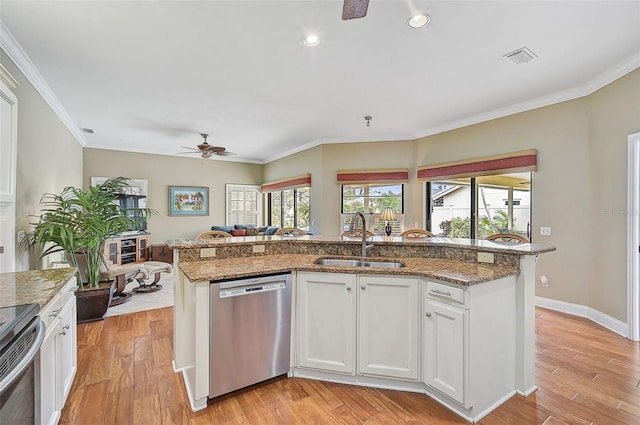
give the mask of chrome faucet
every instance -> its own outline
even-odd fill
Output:
[[[361,254],[362,258],[366,258],[366,254],[367,250],[373,247],[373,245],[367,245],[366,242],[367,233],[366,228],[366,221],[363,212],[356,212],[352,217],[350,222],[349,231],[349,235],[354,235],[355,225],[356,219],[358,216],[362,218],[362,249]]]

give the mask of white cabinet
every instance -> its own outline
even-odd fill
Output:
[[[61,290],[40,312],[40,316],[46,327],[45,338],[40,350],[40,408],[42,425],[53,425],[57,424],[75,375],[77,367],[76,306],[75,294],[76,281],[74,276]]]
[[[372,375],[414,380],[418,380],[419,348],[419,279],[411,277],[359,275],[358,280],[358,373],[362,375]]]
[[[358,375],[418,380],[419,350],[419,279],[404,277],[325,273],[299,272],[297,283],[297,366],[331,372],[356,375],[356,360]]]
[[[41,425],[49,425],[56,424],[60,415],[60,411],[57,407],[56,388],[56,376],[57,372],[56,363],[56,337],[59,327],[59,320],[54,316],[45,321],[46,331],[45,338],[40,349],[40,401]],[[43,314],[48,311],[42,310]]]
[[[60,410],[64,405],[65,401],[70,391],[77,368],[77,318],[75,293],[75,283],[73,289],[69,288],[67,290],[68,299],[63,306],[59,315],[60,321],[60,332],[57,334],[59,342],[58,347],[59,350],[58,363],[60,375],[58,381],[57,394]]]
[[[356,274],[320,273],[305,273],[299,272],[297,283],[297,304],[298,320],[297,333],[298,366],[302,367],[349,374],[355,374],[356,300]]]
[[[464,309],[426,298],[425,305],[425,317],[423,329],[424,333],[423,339],[424,349],[424,379],[426,384],[435,388],[460,403],[464,403],[464,394],[466,373],[465,372],[465,357],[467,352],[466,335],[468,312]]]
[[[464,416],[477,420],[510,397],[515,393],[515,341],[516,337],[515,278],[510,277],[470,286],[462,286],[428,279],[424,281],[423,316],[423,380],[430,395]]]

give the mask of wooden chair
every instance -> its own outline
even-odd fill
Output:
[[[499,242],[510,243],[514,244],[527,243],[531,242],[525,237],[521,235],[512,233],[499,233],[490,235],[485,238],[487,240]]]
[[[353,234],[350,234],[349,231],[344,231],[342,234],[343,237],[361,237],[362,235],[362,231],[361,227],[356,229],[355,228]],[[370,237],[374,236],[374,233],[368,230],[366,232],[366,237]]]
[[[226,232],[217,230],[212,230],[210,231],[206,231],[199,234],[196,238],[196,240],[210,239],[219,238],[232,237],[232,235]]]
[[[413,229],[408,229],[401,233],[400,236],[404,238],[414,238],[433,237],[433,234],[429,231],[422,229],[415,228]]]
[[[293,227],[290,227],[286,228],[281,228],[273,234],[279,236],[303,236],[308,234],[303,230],[298,228]]]

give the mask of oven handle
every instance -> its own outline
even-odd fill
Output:
[[[45,326],[43,321],[38,320],[35,338],[32,345],[23,357],[5,377],[4,379],[0,381],[0,395],[10,386],[14,383],[14,382],[29,366],[38,352],[41,346],[45,336]]]

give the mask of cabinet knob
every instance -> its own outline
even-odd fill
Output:
[[[427,312],[426,315],[426,317],[431,318],[431,313]]]
[[[64,328],[65,330],[70,328],[70,324],[67,324],[63,326],[63,330]]]
[[[364,285],[361,285],[361,289],[364,290],[366,289],[366,285],[362,284]]]
[[[351,291],[352,287],[351,289],[351,286],[346,286],[346,290],[349,291]]]
[[[66,335],[66,329],[64,329],[58,334],[60,335],[64,335],[62,336]]]

